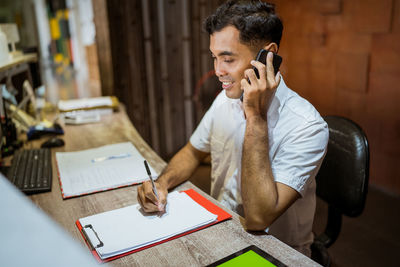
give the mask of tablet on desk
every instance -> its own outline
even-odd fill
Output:
[[[256,266],[275,267],[273,266],[279,267],[283,267],[287,266],[266,252],[254,245],[252,245],[228,256],[207,266],[209,267],[218,266],[225,267],[248,266]]]

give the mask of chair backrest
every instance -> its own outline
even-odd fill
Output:
[[[368,186],[369,174],[369,148],[366,136],[362,129],[354,122],[343,117],[335,116],[325,116],[324,118],[328,125],[329,129],[329,140],[327,153],[316,178],[317,186],[317,195],[333,207],[346,216],[355,217],[361,214],[364,209]]]

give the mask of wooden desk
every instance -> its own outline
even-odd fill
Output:
[[[269,235],[258,236],[250,234],[243,230],[237,214],[233,214],[233,219],[185,236],[121,258],[109,263],[114,266],[205,266],[252,244],[256,245],[289,266],[312,266],[318,265],[310,259]],[[30,196],[32,200],[72,235],[75,239],[84,244],[83,240],[74,223],[77,219],[87,216],[137,203],[136,194],[137,186],[132,186],[94,194],[65,200],[62,199],[56,168],[53,167],[53,183],[51,192]],[[53,166],[56,166],[54,160],[54,152],[59,151],[75,151],[118,142],[131,141],[154,168],[158,173],[167,165],[142,139],[130,122],[125,112],[121,111],[102,118],[102,123],[79,126],[65,126],[65,147],[53,149]],[[194,188],[215,203],[219,203],[189,182],[185,182],[176,189]],[[85,246],[88,254],[90,250]]]

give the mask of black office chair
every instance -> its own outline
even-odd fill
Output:
[[[366,136],[362,129],[354,122],[343,117],[335,116],[325,116],[324,119],[327,123],[329,128],[329,140],[327,154],[316,177],[317,188],[315,193],[328,204],[328,219],[325,231],[314,239],[312,246],[312,259],[324,266],[331,266],[331,261],[327,249],[335,242],[339,235],[341,228],[342,218],[342,214],[351,217],[356,217],[360,215],[364,209],[368,187],[369,171],[369,148]]]

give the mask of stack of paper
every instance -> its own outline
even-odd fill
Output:
[[[146,214],[141,208],[139,204],[119,209],[106,212],[80,219],[79,222],[87,237],[101,259],[112,257],[162,241],[172,237],[209,224],[215,222],[218,216],[210,212],[195,201],[185,193],[173,192],[168,195],[168,203],[166,207],[166,213],[162,214]],[[227,218],[231,216],[228,214]]]
[[[67,112],[77,110],[103,109],[106,108],[112,109],[116,109],[118,107],[119,103],[118,99],[114,96],[102,96],[104,97],[84,98],[80,99],[64,100],[60,100],[58,103],[58,109],[62,112]]]
[[[115,188],[140,183],[149,179],[144,165],[144,159],[137,149],[129,142],[108,145],[92,149],[74,152],[56,152],[56,158],[60,182],[63,198],[66,198]],[[156,175],[156,172],[150,167],[152,174]]]
[[[66,124],[81,124],[92,123],[100,121],[101,116],[104,115],[110,114],[119,107],[119,103],[118,99],[114,96],[102,96],[104,97],[84,98],[80,99],[64,100],[59,101],[58,108]]]

